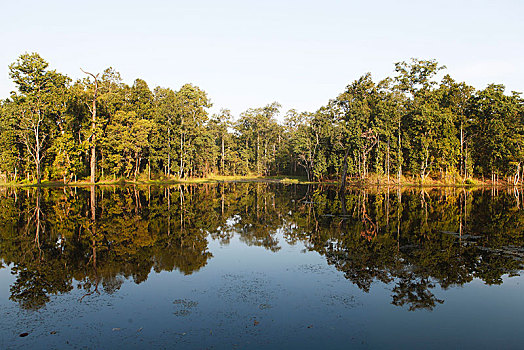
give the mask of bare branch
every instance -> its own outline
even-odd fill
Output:
[[[93,77],[95,81],[95,84],[97,84],[97,82],[99,74],[94,75],[94,74],[83,70],[81,67],[80,70],[84,73]]]

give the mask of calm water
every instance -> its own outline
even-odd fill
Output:
[[[524,344],[524,279],[519,276],[524,262],[524,214],[522,193],[516,191],[468,190],[461,189],[390,191],[376,189],[349,191],[343,196],[326,187],[258,183],[161,187],[117,187],[26,190],[0,189],[0,348],[186,348],[190,349],[317,348],[522,348]]]

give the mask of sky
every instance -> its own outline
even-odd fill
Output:
[[[456,81],[464,81],[480,90],[490,83],[504,84],[508,91],[524,91],[524,0],[447,0],[433,1],[389,0],[373,1],[299,0],[229,1],[210,0],[163,1],[157,0],[97,1],[47,1],[0,0],[0,98],[6,98],[15,88],[9,77],[8,66],[25,52],[38,52],[55,69],[75,80],[85,77],[80,68],[93,72],[101,72],[109,66],[120,72],[125,83],[131,85],[136,78],[144,79],[152,90],[157,86],[179,89],[184,83],[191,83],[206,91],[213,104],[212,113],[228,107],[235,116],[248,108],[261,107],[275,101],[282,105],[282,113],[292,108],[301,111],[314,111],[342,92],[347,85],[369,71],[376,81],[394,75],[394,63],[412,58],[436,59]]]

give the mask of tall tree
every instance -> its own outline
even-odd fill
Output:
[[[90,106],[91,118],[91,135],[89,141],[91,145],[90,172],[90,182],[95,184],[96,180],[96,116],[97,112],[96,107],[97,107],[98,87],[98,74],[95,75],[92,73],[87,72],[82,69],[82,72],[92,77],[94,81],[94,85],[92,101],[92,105]]]
[[[48,70],[48,64],[38,53],[26,54],[20,56],[14,63],[9,66],[10,76],[18,87],[18,95],[13,94],[12,98],[18,106],[19,130],[19,139],[25,146],[35,165],[37,183],[41,184],[42,174],[42,163],[46,155],[46,151],[53,139],[53,134],[56,130],[56,117],[64,111],[64,104],[55,102],[64,96],[69,79],[65,76],[53,70]]]
[[[397,89],[405,94],[407,99],[405,114],[402,125],[407,135],[406,143],[409,145],[404,153],[404,159],[406,159],[410,170],[414,173],[419,175],[422,181],[426,178],[431,170],[434,158],[432,154],[433,138],[435,138],[437,130],[434,128],[439,124],[434,120],[440,118],[440,112],[438,104],[436,104],[434,96],[434,88],[437,83],[434,79],[439,71],[446,68],[445,66],[440,66],[436,60],[429,60],[411,59],[410,63],[404,62],[399,62],[395,64],[395,70],[398,74],[395,78]]]
[[[522,109],[523,102],[519,95],[515,93],[509,96],[504,94],[505,89],[503,85],[491,84],[485,89],[477,93],[472,102],[472,116],[474,120],[474,142],[475,165],[479,173],[485,176],[491,174],[492,182],[497,182],[500,176],[517,175],[520,170],[523,159],[524,127]]]
[[[196,86],[189,84],[184,84],[181,89],[175,93],[176,101],[176,110],[179,126],[179,138],[180,142],[179,155],[179,178],[190,177],[195,173],[195,159],[199,151],[205,151],[200,146],[205,145],[201,142],[201,137],[204,136],[204,126],[208,119],[207,108],[210,108],[212,104],[208,98],[206,92]]]
[[[219,168],[222,175],[226,175],[225,161],[226,163],[226,142],[231,142],[231,138],[228,130],[232,125],[232,118],[230,110],[226,109],[222,109],[219,114],[213,115],[209,123],[209,126],[216,140],[219,145],[220,153],[220,164]]]
[[[268,175],[273,161],[275,157],[275,152],[273,147],[278,140],[279,128],[276,118],[281,107],[280,103],[274,102],[260,108],[251,108],[242,113],[236,124],[235,128],[240,135],[244,146],[245,160],[251,167],[250,169],[260,175]]]
[[[340,182],[341,189],[345,188],[346,177],[348,164],[348,157],[352,151],[358,158],[358,164],[359,174],[362,179],[367,175],[368,159],[368,154],[378,142],[377,133],[371,124],[371,120],[373,119],[376,112],[377,97],[377,91],[376,86],[372,80],[371,75],[368,73],[346,87],[346,91],[339,96],[336,101],[337,105],[340,109],[340,120],[346,134],[346,149],[342,166]]]
[[[176,100],[175,93],[172,89],[157,87],[154,91],[154,126],[152,133],[151,151],[154,165],[162,167],[165,175],[169,176],[173,174],[174,170],[175,148],[176,143],[175,137],[175,133],[178,127],[177,123]]]

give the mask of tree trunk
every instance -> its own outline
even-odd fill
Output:
[[[135,155],[135,165],[134,178],[134,182],[135,180],[136,182],[139,169],[140,163],[140,158],[138,152],[136,152]]]
[[[96,181],[95,172],[96,174],[96,151],[95,146],[93,143],[91,150],[90,170],[91,174],[90,175],[90,181],[91,183],[95,183]]]
[[[222,135],[221,140],[221,169],[222,175],[225,175],[224,168],[224,159],[225,155],[224,144],[224,135]]]
[[[260,147],[259,142],[260,144],[260,136],[257,132],[257,148],[256,146],[257,152],[256,156],[257,168],[257,175],[260,175],[260,156],[259,151]]]
[[[401,144],[401,128],[400,130],[401,124],[401,120],[399,116],[398,129],[398,173],[398,182],[399,186],[401,182],[402,170],[402,164],[401,157],[402,153]]]
[[[519,184],[518,183],[520,179],[520,168],[521,166],[520,161],[517,166],[517,168],[514,178],[514,184],[515,186]]]
[[[349,147],[348,147],[345,153],[343,164],[339,190],[341,191],[345,191],[346,184],[347,166],[347,159],[349,152]]]
[[[167,168],[166,175],[169,177],[171,173],[171,134],[171,129],[169,126],[168,131],[168,155]],[[168,122],[171,123],[171,121]]]
[[[463,125],[461,121],[460,130],[460,174],[463,178],[463,182],[464,182],[466,177],[465,176],[464,158],[463,155]]]
[[[180,138],[180,165],[179,174],[179,178],[182,178],[183,176],[183,134],[181,131]]]
[[[34,158],[35,162],[36,170],[37,185],[41,185],[41,163],[42,157],[41,155],[42,143],[40,139],[41,135],[40,128],[40,124],[42,120],[41,113],[40,109],[38,112],[38,119],[36,123],[33,127],[34,136],[35,136]],[[29,141],[27,146],[29,150]]]
[[[390,145],[389,134],[388,136],[387,153],[387,181],[389,185],[390,179]]]
[[[41,176],[40,163],[40,159],[39,159],[35,162],[36,167],[37,179],[37,185],[39,186],[41,183]]]

